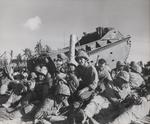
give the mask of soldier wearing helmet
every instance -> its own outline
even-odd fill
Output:
[[[78,91],[77,90],[78,94],[78,95],[83,101],[90,98],[97,86],[98,82],[98,75],[95,67],[89,63],[89,57],[85,51],[81,50],[80,50],[78,54],[75,59],[76,59],[76,60],[78,64],[77,68],[76,69],[76,74],[79,80],[80,78],[81,80],[79,84]]]
[[[56,116],[60,114],[61,112],[60,113],[61,108],[67,107],[69,106],[68,99],[70,95],[70,90],[68,86],[67,81],[65,79],[66,75],[59,73],[58,75],[57,73],[57,78],[55,84],[57,86],[53,87],[55,88],[55,93],[54,95],[50,95],[49,97],[45,99],[41,107],[37,113],[35,115],[35,124],[44,119],[48,118],[48,116],[54,115]]]
[[[63,53],[61,53],[57,55],[56,66],[56,70],[59,74],[59,72],[66,73],[67,69],[66,71],[67,68],[67,65],[66,64],[68,60],[68,57]]]
[[[116,68],[111,71],[111,75],[113,79],[115,79],[118,73],[121,71],[125,70],[125,63],[120,61],[117,61],[116,66]]]
[[[99,80],[100,83],[103,82],[104,79],[112,80],[110,73],[108,70],[107,68],[106,70],[106,60],[102,58],[100,60],[99,58],[97,69]]]
[[[34,89],[36,84],[36,80],[37,76],[35,72],[31,72],[30,77],[29,84],[29,88],[32,92]]]
[[[145,82],[141,75],[142,69],[138,64],[134,64],[129,68],[131,68],[130,75],[130,84],[133,89],[136,89],[145,84]]]
[[[22,100],[23,105],[24,104],[27,104],[35,100],[40,100],[41,102],[44,101],[45,98],[49,95],[49,91],[50,87],[49,84],[52,84],[52,82],[50,74],[49,74],[46,66],[39,67],[41,66],[37,65],[35,68],[34,72],[31,73],[30,86],[31,89],[29,89],[33,92],[28,92],[26,95]]]
[[[38,95],[39,94],[38,96],[41,96],[42,100],[43,100],[48,96],[49,90],[52,86],[52,81],[50,73],[48,73],[48,70],[46,66],[42,66],[40,69],[39,66],[37,72],[36,70],[37,78],[35,89],[35,93],[36,91]]]
[[[68,64],[68,68],[67,71],[68,69],[65,79],[70,91],[70,96],[68,100],[69,104],[73,102],[74,100],[73,101],[74,97],[74,94],[77,90],[79,86],[79,81],[76,75],[75,71],[77,66],[77,62],[75,60],[71,60],[66,64]]]
[[[131,91],[130,92],[129,78],[130,78],[129,73],[125,71],[121,71],[117,76],[114,82],[114,86],[115,85],[119,95],[121,99],[125,99],[127,96]]]
[[[70,89],[71,94],[73,94],[77,89],[79,85],[79,82],[75,73],[76,68],[77,66],[77,62],[75,61],[70,61],[68,64],[68,71],[66,79],[68,83],[68,85]]]
[[[116,105],[117,102],[117,104],[119,103],[124,100],[125,100],[125,99],[131,92],[129,82],[129,73],[125,71],[121,71],[117,76],[115,80],[111,81],[108,82],[103,85],[105,85],[105,89],[102,93],[103,96],[107,98],[108,98],[108,99],[112,104]]]

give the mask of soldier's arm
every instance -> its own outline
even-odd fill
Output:
[[[92,67],[91,74],[91,82],[89,86],[90,89],[95,90],[98,84],[98,75],[96,70],[95,67]]]

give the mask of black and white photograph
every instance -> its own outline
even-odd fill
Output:
[[[150,124],[150,0],[0,0],[0,124]]]

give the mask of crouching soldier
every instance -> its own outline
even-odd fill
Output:
[[[70,90],[68,86],[68,84],[65,78],[66,78],[66,74],[63,74],[63,76],[60,72],[58,75],[57,73],[57,78],[55,84],[56,88],[55,89],[55,94],[59,96],[60,94],[60,98],[64,98],[62,99],[62,103],[66,106],[69,106],[68,99],[70,95]],[[61,96],[62,95],[64,96]]]
[[[85,51],[82,50],[80,51],[79,52],[76,58],[75,58],[78,63],[78,65],[76,69],[76,74],[77,76],[80,81],[79,86],[77,90],[77,93],[80,99],[84,101],[85,100],[90,98],[94,92],[97,86],[98,82],[98,75],[95,67],[91,65],[89,61],[89,57]]]
[[[77,77],[75,72],[77,65],[78,64],[74,61],[70,61],[69,63],[68,61],[68,71],[66,76],[66,80],[68,84],[68,86],[70,90],[71,96],[69,98],[69,102],[70,104],[73,103],[73,102],[75,98],[74,99],[74,94],[75,94],[79,86],[79,81]]]
[[[120,61],[117,61],[116,65],[116,69],[115,67],[111,72],[112,79],[115,79],[118,73],[121,71],[125,70],[125,63]]]
[[[86,122],[87,119],[92,119],[93,116],[99,114],[99,113],[102,109],[106,109],[107,111],[104,113],[103,114],[104,118],[107,120],[111,118],[114,118],[119,115],[122,110],[119,109],[123,109],[125,104],[124,101],[128,96],[131,92],[130,93],[129,80],[129,74],[127,72],[123,71],[121,71],[118,75],[115,81],[112,82],[112,81],[105,82],[105,90],[99,95],[95,95],[83,110],[84,114],[86,115],[85,118],[84,117],[82,121]],[[96,121],[102,121],[97,118],[98,120]],[[105,118],[108,117],[107,119]]]
[[[113,117],[116,117],[125,110],[125,109],[130,107],[134,105],[138,105],[141,104],[141,99],[137,94],[133,93],[132,93],[129,82],[130,77],[128,72],[124,71],[121,71],[117,76],[115,80],[113,82],[107,83],[106,88],[104,92],[101,94],[103,95],[111,102],[113,110],[112,108],[113,111],[114,109],[114,113]]]
[[[5,104],[1,104],[6,108],[7,108],[7,110],[12,110],[18,107],[20,106],[18,105],[22,105],[22,108],[25,104],[24,103],[23,105],[23,100],[26,96],[27,95],[31,93],[34,89],[35,85],[35,81],[36,75],[33,71],[30,76],[30,80],[27,80],[25,79],[18,83],[16,82],[11,82],[11,85],[14,85],[10,87],[13,87],[13,89],[11,93],[9,98]],[[10,107],[13,107],[9,109],[8,108]],[[22,103],[22,104],[18,104],[21,103]]]
[[[106,61],[103,59],[99,59],[98,63],[97,64],[97,68],[98,76],[99,80],[98,87],[101,86],[101,91],[105,90],[103,88],[103,83],[106,81],[104,80],[108,80],[111,81],[112,79],[109,71],[108,70],[107,68],[106,70]]]
[[[59,72],[66,73],[67,71],[67,65],[68,57],[63,53],[61,53],[57,55],[56,66],[56,70],[59,74]]]
[[[97,86],[98,82],[98,75],[95,67],[89,63],[89,57],[85,51],[81,50],[78,54],[76,58],[75,58],[78,63],[78,65],[76,69],[76,74],[78,78],[78,80],[80,80],[78,89],[77,90],[74,94],[73,98],[74,98],[73,104],[72,108],[73,107],[70,113],[70,117],[69,115],[68,120],[70,124],[73,123],[75,117],[73,116],[75,115],[79,115],[75,113],[78,113],[78,109],[86,105],[83,104],[86,104],[92,97]]]
[[[138,89],[143,85],[145,85],[145,82],[141,75],[142,69],[139,65],[135,64],[130,67],[131,68],[131,72],[129,73],[130,75],[130,84],[132,89],[134,90]]]
[[[36,77],[34,77],[36,78],[31,81],[36,83],[35,84],[34,86],[34,83],[30,83],[33,85],[30,86],[32,90],[31,91],[33,92],[28,92],[22,100],[22,104],[26,105],[33,102],[43,102],[46,97],[48,96],[50,86],[49,88],[49,84],[52,85],[52,81],[50,76],[48,76],[48,71],[46,67],[44,65],[43,68],[40,68],[40,66],[36,66],[35,69],[35,73],[34,73]]]
[[[61,115],[63,111],[62,109],[64,109],[68,107],[69,106],[68,99],[70,95],[70,90],[65,79],[64,78],[61,74],[59,76],[57,73],[57,82],[56,82],[57,84],[55,89],[55,93],[54,96],[50,95],[50,97],[45,99],[44,102],[41,107],[38,111],[35,116],[35,120],[34,123],[38,123],[40,120],[40,122],[44,120],[45,119],[51,121],[51,117],[53,116],[57,116]]]
[[[130,89],[129,80],[129,76],[128,72],[124,71],[121,71],[117,76],[115,80],[111,81],[107,80],[106,79],[104,83],[103,81],[104,89],[102,93],[101,91],[101,95],[105,97],[113,104],[117,103],[125,99],[128,94],[130,94],[131,90]]]
[[[40,69],[37,65],[36,69],[37,79],[34,91],[35,92],[38,99],[38,100],[42,100],[43,101],[48,95],[49,89],[49,85],[50,83],[52,87],[52,82],[51,81],[53,80],[50,79],[51,77],[47,75],[49,74],[47,69],[48,68],[44,66],[41,68]]]

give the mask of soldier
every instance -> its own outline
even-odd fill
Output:
[[[101,116],[105,116],[107,117],[102,117],[106,119],[105,121],[111,118],[111,119],[114,118],[124,111],[125,106],[126,107],[133,106],[131,105],[130,105],[132,98],[128,96],[132,93],[131,92],[129,82],[129,74],[127,72],[123,71],[121,71],[118,75],[118,76],[115,81],[111,83],[110,82],[106,85],[105,83],[106,88],[103,94],[95,95],[83,110],[82,114],[84,118],[82,118],[82,122],[86,122],[87,119],[90,119],[90,121],[94,121],[92,122],[98,124],[98,122],[92,118],[94,115],[98,115],[99,116],[95,117],[100,121],[98,117]],[[105,113],[102,113],[102,115],[99,115],[101,111],[102,109],[106,109]],[[134,98],[133,101],[131,102],[134,102]],[[130,103],[125,103],[128,102]],[[102,95],[104,96],[101,96]],[[113,106],[110,106],[111,105]]]
[[[31,99],[28,98],[30,97],[34,94],[34,90],[36,85],[37,74],[36,76],[35,72],[31,72],[29,81],[27,82],[28,84],[27,83],[28,88],[28,92],[27,90],[26,94],[24,94],[21,100],[22,107],[23,106],[24,106],[28,105]]]
[[[111,76],[109,72],[106,68],[106,61],[103,59],[99,59],[98,63],[97,72],[98,72],[99,82],[101,82],[105,79],[112,80]]]
[[[111,84],[112,83],[105,84],[106,88],[104,92],[101,94],[94,96],[92,100],[90,102],[86,107],[84,110],[86,114],[88,117],[92,117],[97,114],[103,109],[108,109],[108,108],[112,103],[112,106],[116,107],[117,105],[117,110],[119,106],[121,106],[122,101],[124,101],[128,95],[129,95],[131,91],[129,85],[129,74],[127,72],[123,71],[118,74],[118,75],[117,79]]]
[[[76,92],[79,102],[80,100],[82,101],[86,100],[90,98],[94,92],[97,86],[98,82],[98,75],[96,70],[94,66],[90,65],[89,61],[89,57],[85,51],[81,50],[80,52],[79,50],[79,53],[76,58],[75,58],[78,63],[78,65],[76,69],[76,74],[78,78],[80,81],[79,86]]]
[[[117,75],[120,71],[123,71],[125,67],[125,63],[120,61],[117,61],[116,66],[116,68],[111,71],[112,80],[113,79],[115,79]]]
[[[110,73],[111,73],[111,69],[107,63],[106,60],[104,60],[102,57],[102,61],[105,61],[103,63],[105,63],[104,69],[108,71]],[[99,64],[100,56],[98,54],[97,59],[95,65],[95,66],[98,71],[99,66],[98,68]]]
[[[39,67],[41,66],[36,66],[35,69],[35,78],[36,79],[32,80],[36,82],[34,87],[34,83],[32,88],[35,88],[31,91],[33,92],[28,92],[22,100],[23,105],[24,104],[28,104],[30,103],[39,100],[37,101],[43,102],[46,97],[48,96],[49,92],[49,84],[52,84],[51,80],[52,81],[50,76],[48,76],[50,78],[47,78],[48,73],[48,71],[46,67],[45,66],[41,68]]]
[[[32,91],[33,91],[33,90],[35,86],[35,82],[36,74],[32,72],[31,75],[31,79],[29,80],[27,80],[26,74],[24,78],[21,82],[17,83],[18,82],[11,82],[11,85],[14,85],[10,87],[13,87],[13,89],[9,97],[9,98],[5,104],[3,104],[1,105],[9,110],[8,108],[10,107],[14,107],[15,110],[15,107],[19,105],[20,101],[22,101],[22,103],[24,102],[23,101],[24,97]],[[24,106],[25,104],[22,104]]]
[[[90,100],[93,95],[98,83],[98,75],[95,67],[90,64],[89,61],[89,57],[85,51],[81,50],[76,57],[77,58],[75,58],[78,63],[78,66],[76,68],[76,74],[79,81],[79,88],[78,86],[77,90],[72,97],[74,98],[72,102],[73,103],[71,107],[70,113],[68,118],[68,122],[71,124],[72,122],[73,124],[76,117],[74,116],[77,115],[79,109],[80,111],[79,107],[80,108],[89,100]]]
[[[0,67],[0,95],[5,95],[8,90],[8,86],[11,80],[10,81],[9,77],[6,72],[4,68]]]
[[[68,57],[63,53],[61,53],[57,55],[56,66],[56,70],[57,72],[61,72],[66,73],[67,71],[67,65]]]
[[[135,64],[136,66],[136,62],[135,61],[131,61],[130,63],[130,67],[134,66]]]
[[[82,119],[81,120],[85,122],[86,122],[87,119],[89,119],[93,121],[95,121],[95,123],[99,123],[92,119],[92,117],[95,115],[99,114],[99,112],[103,109],[108,109],[107,111],[108,113],[106,114],[109,114],[111,109],[111,113],[112,112],[114,113],[106,116],[108,116],[108,117],[112,116],[117,116],[123,108],[123,102],[130,93],[129,78],[129,74],[127,72],[123,71],[121,71],[117,78],[115,82],[109,81],[106,83],[105,84],[106,89],[102,92],[104,93],[97,94],[93,97],[83,110],[82,115],[84,115]],[[77,118],[74,120],[78,120],[78,118]],[[120,108],[118,111],[118,107]],[[111,108],[110,107],[111,104]],[[104,112],[103,114],[105,114]]]
[[[77,67],[77,63],[74,61],[75,62],[71,61],[69,62],[68,63],[68,71],[66,79],[68,82],[68,84],[70,88],[71,94],[73,94],[77,89],[79,85],[79,82],[75,73],[76,67]]]
[[[105,89],[103,93],[101,94],[105,97],[109,99],[108,100],[113,104],[116,105],[117,102],[117,104],[119,103],[125,99],[130,93],[131,92],[129,82],[129,76],[128,72],[124,71],[121,71],[117,76],[115,80],[112,82],[105,83]]]
[[[55,84],[56,82],[55,86],[56,85],[55,93],[56,95],[60,94],[60,98],[61,96],[62,98],[61,94],[65,95],[64,94],[66,95],[64,96],[63,97],[64,97],[62,101],[62,103],[63,101],[65,106],[69,106],[68,99],[70,95],[70,90],[68,86],[68,84],[65,78],[66,78],[66,75],[61,75],[61,73],[59,73],[58,75],[57,73],[57,78]]]
[[[90,98],[90,97],[93,93],[97,86],[98,82],[98,75],[96,70],[94,66],[90,65],[89,61],[89,57],[85,51],[81,50],[80,52],[79,50],[79,53],[76,58],[75,58],[79,65],[77,66],[76,70],[76,74],[79,79],[81,79],[80,84],[79,82],[78,93],[79,97],[83,100]]]
[[[70,90],[64,77],[64,75],[58,75],[57,78],[57,82],[54,83],[56,83],[55,94],[54,96],[50,95],[49,97],[45,99],[41,107],[38,111],[35,116],[35,123],[37,123],[43,119],[50,119],[50,118],[52,115],[55,116],[61,115],[61,109],[69,106],[68,99],[70,95]]]
[[[77,90],[79,86],[79,81],[75,73],[76,67],[77,67],[77,63],[75,61],[71,61],[69,62],[68,63],[68,72],[66,76],[66,80],[68,84],[70,90],[71,96],[69,98],[69,103],[72,103],[73,102],[75,98],[74,99],[74,95]]]
[[[31,72],[30,77],[29,83],[29,87],[30,91],[34,91],[34,87],[35,89],[37,74],[36,76],[35,72]]]
[[[145,82],[141,75],[142,70],[140,66],[136,64],[134,64],[129,68],[131,68],[130,77],[130,84],[132,89],[136,89],[140,88],[141,85],[145,85]]]

